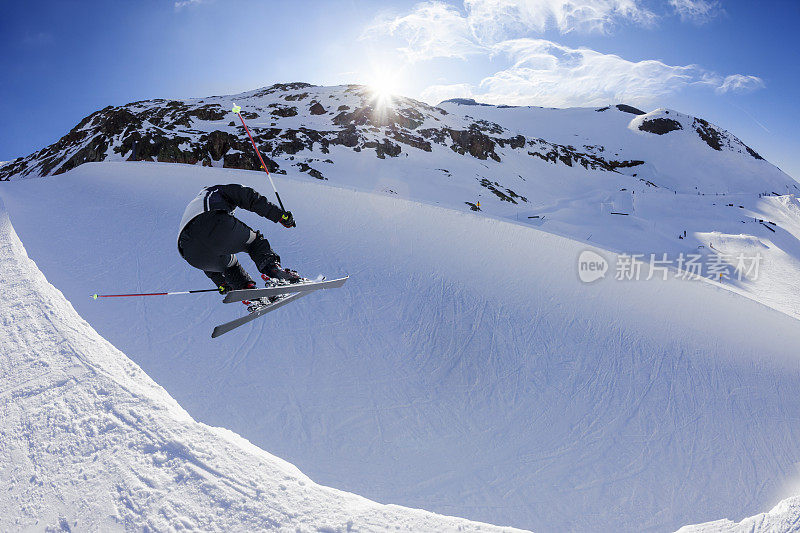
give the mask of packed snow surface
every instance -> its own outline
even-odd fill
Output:
[[[152,163],[86,164],[60,177],[3,183],[0,192],[29,255],[99,333],[122,350],[200,422],[225,427],[294,464],[318,482],[381,501],[540,531],[660,531],[726,517],[737,521],[768,509],[791,493],[800,453],[799,357],[800,321],[715,284],[677,279],[622,282],[608,277],[587,286],[577,279],[577,257],[588,245],[521,224],[412,202],[390,195],[333,187],[314,181],[275,177],[285,203],[296,215],[299,227],[289,230],[241,212],[250,225],[263,230],[287,264],[310,276],[350,274],[344,288],[314,294],[219,339],[210,340],[212,326],[243,313],[241,306],[220,304],[216,294],[93,301],[89,294],[207,287],[207,279],[177,256],[176,227],[186,204],[204,184],[241,182],[271,194],[264,176],[253,172]],[[614,255],[593,247],[611,263]]]
[[[681,528],[678,533],[758,533],[762,532],[777,533],[791,533],[800,531],[800,497],[796,496],[782,501],[768,512],[749,517],[737,523],[730,520],[725,519]]]
[[[134,363],[94,331],[57,289],[50,285],[25,252],[0,201],[0,262],[3,272],[3,297],[0,301],[0,413],[0,487],[0,531],[46,531],[344,531],[511,531],[496,527],[392,505],[382,505],[349,493],[317,485],[292,465],[260,449],[231,431],[198,423]]]

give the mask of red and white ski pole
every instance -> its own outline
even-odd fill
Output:
[[[93,294],[91,297],[96,300],[99,298],[126,297],[158,296],[170,295],[187,294],[211,292],[220,292],[219,288],[215,289],[206,289],[183,291],[165,292],[143,293],[119,294]]]
[[[282,211],[286,211],[270,173],[267,168],[247,125],[246,124],[242,115],[241,114],[241,107],[233,103],[232,112],[238,115],[244,127],[261,164],[261,167],[266,173],[274,191],[279,204]],[[288,218],[285,214],[283,218]]]

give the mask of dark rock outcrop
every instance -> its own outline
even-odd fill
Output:
[[[401,152],[401,147],[385,138],[379,142],[365,142],[363,145],[364,148],[374,148],[379,159],[384,159],[386,155],[393,157],[397,157]]]
[[[745,146],[746,151],[754,158],[759,160],[763,160],[764,158],[758,153],[748,146]]]
[[[452,103],[460,105],[473,106],[491,106],[490,104],[480,103],[476,102],[474,99],[468,98],[454,98],[445,100],[438,105],[448,103]],[[503,106],[506,107],[511,107],[509,106]]]
[[[411,134],[404,130],[392,128],[387,134],[400,143],[420,149],[427,152],[431,152],[432,150],[431,144],[422,137]]]
[[[517,199],[527,203],[527,198],[518,194],[512,190],[501,186],[497,181],[493,182],[484,177],[478,180],[481,186],[487,189],[501,200],[509,203],[518,204]]]
[[[450,149],[462,155],[467,153],[479,159],[484,160],[490,157],[496,161],[500,162],[500,158],[495,152],[496,143],[493,139],[476,129],[466,130],[458,130],[446,129],[447,135],[448,133],[452,142]]]
[[[204,121],[218,121],[222,120],[227,116],[228,112],[218,105],[214,104],[208,104],[201,107],[193,109],[188,111],[188,115],[193,116]]]
[[[332,144],[337,144],[352,148],[358,146],[361,138],[354,125],[350,124],[340,130],[339,130],[335,138],[332,142]]]
[[[292,107],[286,106],[288,107],[279,107],[271,112],[271,116],[286,118],[296,116],[298,115],[298,111],[296,107]]]
[[[302,93],[285,95],[284,99],[288,101],[298,101],[304,99],[308,97],[309,93],[305,92]]]
[[[710,147],[718,151],[722,151],[722,144],[721,142],[722,136],[720,132],[703,119],[695,118],[694,125],[696,131],[702,140],[706,142]]]
[[[683,129],[680,122],[672,119],[662,118],[655,118],[653,119],[645,119],[639,126],[639,130],[659,135],[663,135],[670,132]]]
[[[317,179],[322,180],[328,180],[322,174],[321,172],[311,167],[307,163],[301,162],[297,164],[297,168],[298,167],[300,171],[308,173],[311,176]]]
[[[617,104],[615,107],[620,111],[636,115],[643,115],[647,113],[632,106],[624,104]]]

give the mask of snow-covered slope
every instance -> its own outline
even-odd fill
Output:
[[[184,264],[175,250],[175,230],[184,206],[203,184],[242,182],[269,192],[263,176],[253,172],[151,163],[87,164],[54,179],[13,181],[0,187],[15,226],[31,257],[99,333],[123,350],[199,421],[226,427],[296,465],[316,481],[378,500],[542,531],[624,531],[663,530],[725,517],[737,519],[763,511],[786,495],[800,452],[800,407],[795,396],[800,387],[800,321],[707,283],[676,280],[623,283],[609,278],[587,286],[576,275],[577,257],[588,245],[519,224],[308,180],[277,178],[282,196],[298,217],[298,228],[289,231],[248,216],[250,224],[263,229],[286,263],[308,274],[352,275],[346,287],[306,298],[236,333],[211,341],[211,327],[242,310],[218,304],[214,295],[98,302],[89,293],[204,287],[206,278]]]
[[[51,286],[27,256],[0,203],[0,264],[3,274],[3,297],[0,301],[0,421],[0,531],[164,531],[187,530],[212,531],[473,531],[506,531],[510,530],[402,507],[381,505],[352,494],[317,485],[292,465],[260,449],[230,431],[198,423],[135,364],[95,332],[76,312],[60,291]]]
[[[468,100],[443,101],[438,108],[476,120],[491,121],[527,138],[542,138],[562,145],[579,147],[608,159],[641,163],[618,167],[618,171],[679,193],[707,193],[776,192],[782,194],[799,192],[798,184],[729,132],[705,120],[667,109],[658,109],[649,113],[624,105],[601,108],[574,108],[564,109],[478,105]],[[637,185],[634,180],[626,186]]]
[[[782,501],[771,510],[743,520],[737,523],[726,519],[690,526],[686,526],[680,529],[678,533],[792,533],[800,531],[800,495]]]

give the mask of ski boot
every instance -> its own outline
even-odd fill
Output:
[[[266,267],[262,274],[262,278],[266,282],[268,286],[276,284],[297,283],[304,279],[295,271],[287,268],[282,268],[279,262],[274,262]]]

